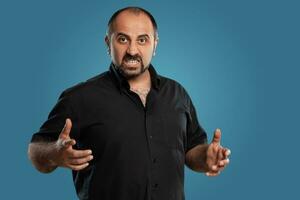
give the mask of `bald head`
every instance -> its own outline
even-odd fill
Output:
[[[118,17],[122,17],[119,15],[125,12],[128,12],[137,16],[142,14],[143,15],[147,16],[151,22],[153,27],[154,34],[153,34],[155,38],[158,38],[157,28],[157,24],[154,18],[151,13],[144,9],[139,7],[127,7],[122,9],[121,9],[115,12],[111,17],[108,23],[108,28],[107,33],[108,37],[109,35],[110,37],[114,30],[114,24]]]

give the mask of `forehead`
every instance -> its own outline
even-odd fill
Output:
[[[154,29],[151,21],[149,17],[145,14],[141,12],[137,13],[135,13],[128,11],[122,11],[116,18],[113,24],[113,33],[119,33],[121,32],[131,36],[141,35],[145,34],[152,35],[152,37],[154,33]]]

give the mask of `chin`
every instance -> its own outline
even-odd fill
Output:
[[[144,72],[144,68],[142,66],[132,67],[122,66],[121,64],[120,69],[121,72],[124,76],[128,77],[132,77],[132,78],[137,76],[143,73]]]
[[[123,75],[127,78],[129,79],[132,78],[139,76],[141,74],[142,74],[141,70],[139,69],[137,70],[122,70]]]

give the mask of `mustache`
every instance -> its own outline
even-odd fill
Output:
[[[134,60],[141,62],[142,60],[141,56],[137,55],[139,54],[133,55],[127,54],[123,57],[123,61]]]

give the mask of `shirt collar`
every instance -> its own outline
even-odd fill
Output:
[[[111,63],[109,69],[110,72],[114,78],[115,82],[116,82],[119,89],[130,89],[130,87],[125,77],[118,71],[113,63]],[[154,65],[150,64],[148,69],[151,77],[151,83],[152,87],[158,90],[160,89],[160,78],[153,66]]]

